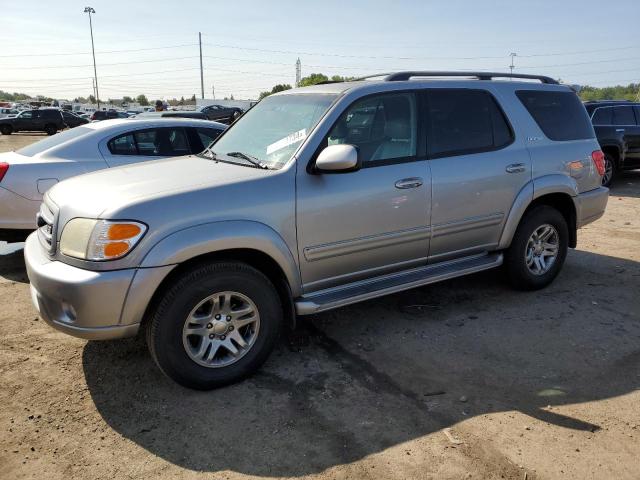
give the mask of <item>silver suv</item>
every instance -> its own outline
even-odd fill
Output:
[[[282,328],[294,326],[296,315],[310,314],[502,265],[515,288],[537,289],[548,285],[559,273],[569,248],[576,247],[576,229],[599,218],[605,210],[609,190],[600,186],[605,163],[587,113],[574,92],[547,77],[471,72],[403,72],[345,83],[331,83],[287,91],[263,99],[199,155],[156,161],[92,173],[61,182],[46,193],[38,218],[39,229],[27,239],[25,254],[33,301],[45,321],[63,332],[88,339],[112,339],[133,336],[143,329],[152,356],[162,371],[182,385],[204,390],[237,381],[254,371],[266,360]]]

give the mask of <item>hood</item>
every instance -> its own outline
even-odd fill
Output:
[[[134,204],[165,197],[228,185],[263,176],[269,172],[265,170],[219,162],[196,156],[185,156],[141,163],[98,171],[69,179],[54,186],[46,195],[61,209],[68,207],[74,211],[76,215],[98,218],[107,210],[113,212]]]

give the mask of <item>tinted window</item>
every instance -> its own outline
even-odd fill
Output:
[[[47,119],[52,119],[56,120],[60,119],[61,115],[60,111],[54,110],[41,110],[41,117]]]
[[[206,149],[220,134],[221,132],[220,130],[205,128],[197,128],[196,130],[204,148]]]
[[[461,89],[459,90],[432,90],[428,92],[429,131],[427,145],[431,157],[437,157],[486,151],[501,148],[511,143],[513,137],[512,132],[502,112],[491,95],[484,91]]]
[[[543,91],[533,90],[520,90],[515,93],[532,116],[545,135],[551,140],[563,141],[594,138],[593,130],[584,106],[575,93],[571,92]]]
[[[111,153],[115,155],[137,155],[138,153],[135,140],[132,134],[128,134],[122,135],[113,139],[108,142],[108,147]]]
[[[415,96],[409,93],[383,95],[366,98],[355,103],[344,113],[334,126],[328,136],[328,145],[349,144],[358,147],[359,153],[365,164],[390,159],[411,157],[416,155],[417,131],[417,117]]]
[[[24,119],[29,119],[33,117],[33,111],[22,111],[18,116],[19,118]]]
[[[610,107],[601,107],[596,109],[593,115],[592,122],[595,125],[612,125],[613,120],[612,119],[613,109]]]
[[[636,124],[634,115],[633,111],[633,107],[629,106],[622,106],[618,107],[613,107],[613,125],[627,126]]]

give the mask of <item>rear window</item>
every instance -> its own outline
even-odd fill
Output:
[[[93,131],[93,129],[82,127],[77,127],[72,129],[66,130],[58,133],[18,150],[16,152],[22,155],[31,157],[57,145],[75,139]]]
[[[595,138],[593,129],[585,108],[575,93],[571,92],[566,92],[531,90],[520,90],[515,93],[522,103],[548,138],[555,141],[564,141]]]

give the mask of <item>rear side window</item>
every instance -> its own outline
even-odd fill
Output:
[[[612,115],[613,115],[613,111],[612,107],[601,107],[596,109],[593,115],[592,123],[595,125],[612,125],[613,120]]]
[[[594,138],[593,129],[585,108],[575,93],[571,92],[545,91],[535,90],[520,90],[515,93],[546,136],[550,139],[556,141],[565,141]]]
[[[429,126],[427,143],[430,158],[485,152],[502,148],[513,142],[513,133],[503,113],[492,96],[487,91],[465,89],[445,90],[435,89],[428,92],[428,112]]]
[[[185,132],[182,128],[160,128],[133,132],[121,135],[110,140],[107,145],[110,152],[115,155],[167,156],[181,156],[190,154],[189,146]]]
[[[613,107],[613,125],[624,126],[634,125],[636,124],[632,106],[622,106],[618,107]]]

